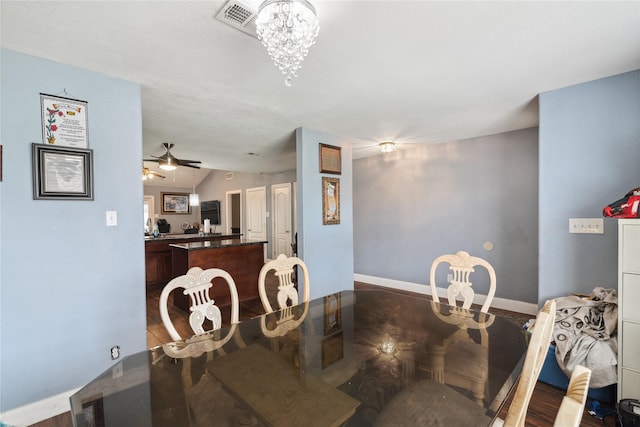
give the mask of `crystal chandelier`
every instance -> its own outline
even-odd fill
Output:
[[[293,77],[297,77],[297,72],[309,49],[314,43],[319,31],[319,24],[314,7],[307,0],[266,0],[259,8],[256,24],[258,37],[262,42],[275,64],[285,76],[285,85],[292,86]]]

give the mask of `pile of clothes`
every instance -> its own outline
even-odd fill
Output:
[[[572,295],[555,299],[557,309],[553,335],[556,346],[555,354],[558,364],[569,378],[574,367],[579,364],[592,370],[590,388],[600,388],[617,383],[617,294],[615,290],[596,287],[591,295],[585,296]]]

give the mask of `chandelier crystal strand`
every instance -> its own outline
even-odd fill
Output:
[[[267,0],[260,6],[256,23],[258,37],[266,48],[269,55],[285,77],[285,85],[290,86],[310,48],[314,44],[319,31],[319,24],[314,7],[307,0]]]

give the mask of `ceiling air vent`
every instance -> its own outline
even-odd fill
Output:
[[[215,18],[256,38],[257,38],[255,21],[257,17],[257,11],[237,0],[231,0],[216,14]]]

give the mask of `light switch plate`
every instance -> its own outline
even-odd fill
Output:
[[[603,218],[569,218],[569,233],[590,234],[604,234],[604,225]]]
[[[106,225],[109,226],[117,226],[117,211],[106,211]]]

